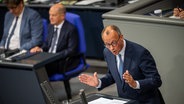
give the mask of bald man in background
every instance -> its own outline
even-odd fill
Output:
[[[48,34],[45,44],[44,42],[42,46],[37,46],[33,48],[32,48],[30,52],[34,53],[37,52],[44,52],[55,53],[60,54],[61,59],[47,65],[46,66],[47,72],[49,76],[50,76],[56,73],[63,73],[66,71],[68,71],[73,68],[77,66],[79,62],[79,60],[78,58],[70,60],[70,64],[64,72],[65,59],[69,56],[74,56],[78,54],[78,33],[76,28],[75,27],[75,26],[65,19],[66,11],[65,6],[59,3],[57,4],[52,5],[49,11],[49,15],[50,23],[48,27]]]

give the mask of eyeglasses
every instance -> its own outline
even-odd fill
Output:
[[[110,46],[115,47],[116,47],[120,38],[120,34],[119,37],[116,41],[111,42],[113,43],[108,43],[104,44],[105,47],[110,48]]]

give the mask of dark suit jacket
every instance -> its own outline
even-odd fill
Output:
[[[42,42],[42,38],[43,26],[42,19],[38,12],[34,11],[34,10],[27,7],[26,8],[25,6],[24,11],[22,18],[20,30],[20,47],[21,51],[23,49],[28,50],[36,46],[41,44]],[[9,34],[8,33],[12,23],[15,16],[12,13],[8,12],[7,12],[5,16],[4,27],[4,31],[3,36],[1,41],[0,46],[4,47],[6,42],[6,39]]]
[[[140,89],[134,89],[129,86],[124,80],[122,81],[119,76],[117,67],[116,58],[107,48],[104,49],[104,53],[105,59],[107,63],[108,67],[108,72],[105,77],[101,78],[102,84],[101,88],[98,89],[100,90],[114,83],[116,83],[117,87],[118,95],[121,97],[130,99],[134,99],[140,101],[141,104],[160,104],[160,93],[158,89],[158,87],[160,87],[162,83],[160,76],[157,70],[155,62],[152,56],[148,50],[141,46],[137,44],[126,40],[126,46],[124,60],[124,70],[122,71],[128,70],[129,72],[133,77],[136,80],[140,83]]]
[[[184,9],[184,0],[171,0],[171,1],[173,8],[177,8],[176,7]]]
[[[74,56],[78,54],[78,33],[76,29],[71,23],[66,20],[65,21],[61,29],[60,34],[60,35],[57,46],[56,53],[60,54],[61,60],[59,61],[55,61],[57,62],[51,63],[54,65],[50,65],[49,69],[47,70],[53,69],[51,70],[55,69],[57,72],[58,68],[62,74],[63,72],[62,70],[65,63],[65,61],[64,61],[66,57],[70,56]],[[48,52],[50,47],[51,47],[52,39],[54,32],[54,27],[53,25],[49,25],[48,28],[48,35],[46,41],[43,45],[42,47],[43,51]],[[79,59],[75,59],[71,60],[71,63],[66,70],[69,70],[73,68],[79,63]]]

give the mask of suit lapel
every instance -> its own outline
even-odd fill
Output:
[[[132,50],[130,46],[129,41],[126,40],[126,46],[124,58],[124,66],[123,70],[124,68],[123,73],[125,72],[125,71],[130,69],[130,66],[132,58]]]
[[[131,63],[132,57],[131,53],[132,55],[132,51],[130,50],[132,50],[128,41],[126,39],[126,45],[124,59],[123,68],[123,72],[124,74],[126,70],[129,70]],[[122,79],[121,83],[122,82],[121,86],[122,84],[122,89],[124,93],[124,87],[126,83],[125,82],[123,78]]]
[[[9,32],[10,28],[12,25],[14,18],[14,16],[12,15],[9,16],[8,25],[7,23],[8,27],[7,25],[8,28],[7,31],[8,29],[7,34]]]
[[[26,23],[30,23],[25,21],[27,21],[27,11],[26,13],[27,9],[25,6],[22,16],[22,19],[20,29],[20,37],[19,37],[21,41],[21,39],[23,30]]]
[[[48,38],[49,42],[48,40],[48,46],[51,47],[52,40],[53,38],[54,30],[54,26],[52,24],[50,31],[51,31],[50,35],[47,36],[49,36]]]
[[[114,55],[110,52],[110,55],[108,55],[109,57],[110,63],[111,63],[109,67],[111,67],[108,69],[111,69],[111,73],[113,74],[115,80],[119,82],[117,83],[121,83],[122,85],[122,81],[119,75],[118,69],[117,66],[116,56]]]
[[[59,37],[57,47],[58,50],[58,48],[60,45],[62,41],[64,36],[65,36],[67,29],[66,24],[67,26],[66,21],[67,20],[65,20],[62,27],[61,28],[60,33],[58,39]],[[57,51],[57,50],[56,50],[56,51]]]
[[[66,31],[65,27],[64,29],[64,24],[60,31],[59,37],[57,38],[59,38],[58,40],[57,49],[60,43],[61,44],[63,38]]]

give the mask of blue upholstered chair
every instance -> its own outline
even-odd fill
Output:
[[[48,26],[48,21],[47,20],[43,18],[42,20],[43,26],[43,42],[47,41],[46,40],[46,39],[48,32],[48,28],[47,30]]]
[[[82,22],[79,15],[67,12],[66,15],[66,20],[68,20],[70,22],[77,28],[79,37],[79,50],[78,48],[80,55],[79,53],[80,62],[78,66],[70,71],[66,72],[63,74],[57,73],[59,74],[55,74],[48,79],[51,81],[63,81],[64,83],[65,88],[68,100],[72,98],[71,91],[71,89],[69,81],[70,79],[77,76],[82,72],[86,70],[89,66],[86,62],[85,60],[86,46],[84,31],[83,27]],[[73,57],[69,57],[66,59],[66,63],[71,58]],[[64,70],[66,69],[61,69]],[[67,67],[67,64],[66,65]]]

